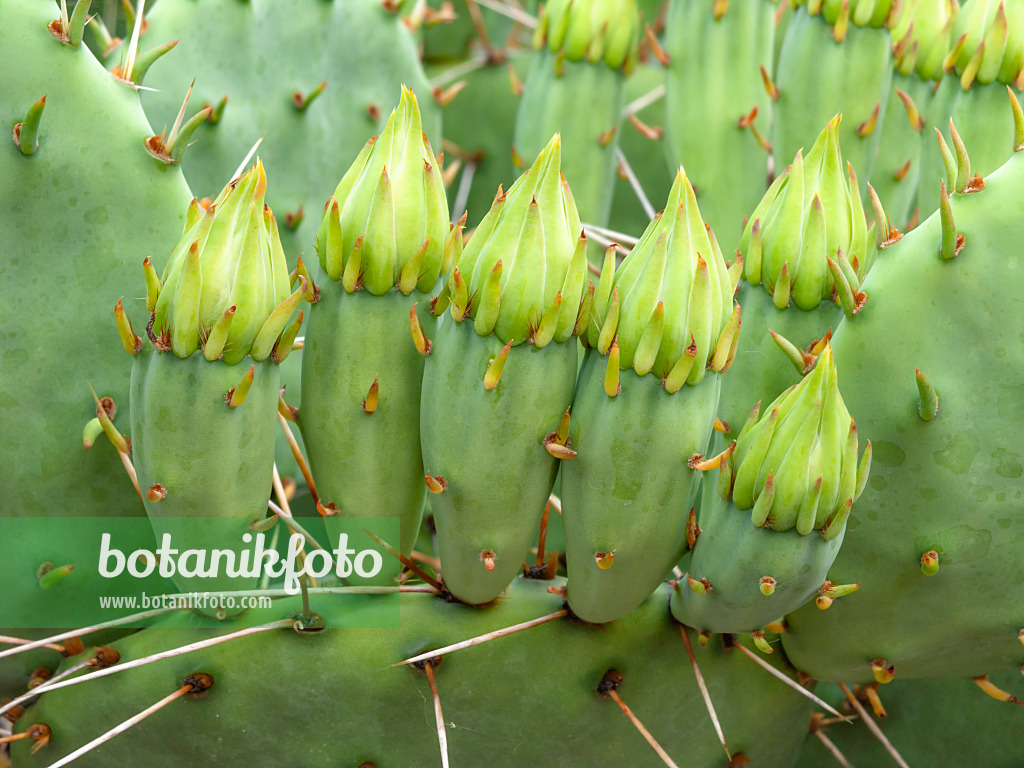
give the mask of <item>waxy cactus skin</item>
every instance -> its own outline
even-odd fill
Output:
[[[562,487],[568,575],[568,605],[583,620],[599,624],[619,618],[649,596],[685,550],[687,517],[697,494],[699,477],[689,462],[707,451],[718,405],[721,371],[728,367],[740,318],[732,303],[733,285],[713,235],[705,228],[689,181],[680,169],[664,211],[650,225],[638,244],[613,275],[613,255],[609,252],[588,325],[588,352],[579,375],[570,431],[572,447],[579,455],[563,467]]]
[[[559,450],[568,446],[556,433],[572,401],[577,365],[576,329],[584,291],[587,245],[569,187],[560,171],[560,137],[554,136],[528,172],[497,198],[459,258],[433,310],[442,316],[424,371],[421,425],[424,470],[434,495],[430,499],[438,535],[438,552],[445,562],[444,586],[459,599],[478,605],[497,598],[520,569],[535,538],[557,469]]]
[[[853,503],[867,479],[871,453],[859,468],[857,429],[839,394],[830,348],[826,347],[818,358],[814,371],[762,410],[751,414],[751,420],[740,433],[735,448],[718,470],[717,484],[706,478],[686,580],[681,580],[672,599],[673,614],[686,625],[713,632],[754,632],[801,606],[820,589],[841,545]],[[687,586],[693,579],[701,585]]]
[[[320,293],[311,310],[303,355],[302,398],[298,418],[319,497],[319,510],[332,531],[331,517],[399,517],[401,541],[388,542],[407,554],[412,550],[421,521],[425,494],[420,446],[421,381],[428,348],[417,349],[412,334],[410,312],[415,313],[418,326],[432,337],[434,324],[428,308],[440,275],[452,258],[462,228],[450,230],[447,204],[437,159],[424,135],[417,98],[405,89],[382,134],[368,142],[325,205],[317,241],[320,267],[315,281]],[[376,405],[367,400],[376,386]]]

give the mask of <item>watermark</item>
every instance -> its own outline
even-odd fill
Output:
[[[65,630],[124,621],[121,627],[144,627],[154,622],[192,627],[225,619],[240,627],[286,618],[307,610],[321,614],[329,627],[399,627],[400,615],[395,577],[401,566],[380,541],[399,546],[400,518],[312,518],[261,520],[250,527],[250,520],[234,518],[56,517],[0,517],[0,625],[10,628]]]
[[[241,543],[246,546],[239,549],[211,549],[191,548],[180,550],[173,546],[172,534],[163,532],[160,546],[154,550],[136,549],[128,553],[112,546],[111,533],[102,533],[98,566],[99,574],[105,578],[114,578],[127,571],[132,577],[144,579],[158,572],[162,578],[174,579],[176,575],[186,579],[216,579],[222,576],[234,579],[284,578],[284,590],[291,595],[300,593],[300,580],[303,576],[322,579],[332,574],[342,580],[356,575],[362,578],[373,578],[382,572],[384,561],[382,554],[374,549],[357,550],[349,546],[348,533],[339,534],[337,545],[332,551],[313,549],[302,556],[306,545],[305,538],[299,533],[291,533],[284,556],[276,549],[268,549],[265,533],[252,534],[247,532],[241,536]]]

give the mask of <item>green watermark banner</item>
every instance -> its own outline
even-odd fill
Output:
[[[251,521],[234,518],[0,517],[0,582],[4,589],[0,625],[7,628],[66,629],[118,622],[126,628],[160,625],[169,627],[226,626],[244,628],[294,616],[305,624],[328,627],[398,627],[399,609],[396,581],[400,565],[384,543],[399,546],[399,518],[302,518],[292,522],[279,518]]]

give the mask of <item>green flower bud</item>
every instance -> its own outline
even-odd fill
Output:
[[[893,7],[896,3],[895,0],[800,0],[799,4],[805,4],[812,15],[816,15],[820,13],[828,24],[834,26],[851,22],[857,26],[880,28],[886,25]]]
[[[740,244],[745,279],[752,284],[763,284],[780,308],[787,306],[791,298],[800,309],[810,310],[831,297],[836,287],[828,263],[829,259],[841,266],[854,292],[858,291],[868,254],[867,227],[853,168],[843,162],[836,131],[842,116],[837,115],[819,136],[805,159],[799,150],[793,163],[772,185],[749,219]]]
[[[960,78],[962,87],[966,90],[975,82],[985,84],[996,80],[1005,84],[1019,83],[1024,74],[1024,3],[1001,0],[975,0],[957,17],[953,33],[954,46],[945,62],[947,69],[952,69]]]
[[[741,510],[752,510],[752,521],[756,527],[768,526],[779,532],[794,528],[802,535],[828,526],[827,538],[834,538],[842,529],[858,490],[858,444],[856,427],[840,395],[831,349],[828,345],[820,355],[814,370],[799,383],[786,391],[764,411],[761,419],[744,428],[739,436],[731,459],[733,504]]]
[[[449,232],[449,213],[439,164],[422,129],[421,117],[416,98],[412,91],[403,87],[399,105],[391,114],[381,135],[370,140],[344,175],[325,209],[318,239],[318,250],[323,270],[335,280],[349,272],[345,290],[354,290],[361,286],[375,295],[382,295],[396,287],[407,295],[415,288],[429,294],[439,278]],[[339,218],[332,229],[331,216]]]
[[[475,329],[481,336],[495,334],[503,341],[518,344],[528,341],[542,347],[551,340],[564,341],[572,336],[584,291],[586,272],[586,242],[571,192],[560,171],[560,137],[554,136],[530,169],[516,180],[506,194],[499,193],[457,261],[446,290],[451,294],[453,315],[459,322],[473,316]]]
[[[165,271],[152,325],[153,337],[159,337],[180,357],[187,357],[205,343],[211,331],[229,313],[230,323],[225,335],[218,333],[225,363],[233,365],[246,357],[268,319],[290,295],[289,273],[274,218],[264,203],[267,182],[262,164],[258,159],[256,165],[239,179],[226,186],[210,208],[188,228],[172,253]]]
[[[733,285],[716,239],[702,220],[693,190],[683,170],[679,169],[664,211],[656,216],[615,274],[611,291],[599,287],[591,327],[591,344],[604,354],[612,339],[617,337],[621,369],[633,368],[640,376],[651,372],[664,381],[682,359],[689,367],[684,380],[692,385],[701,382],[707,369],[722,370],[738,329],[738,313],[735,323],[729,324],[734,311]],[[724,347],[720,366],[714,364],[718,347]]]
[[[636,61],[641,32],[639,10],[636,0],[550,0],[542,9],[534,35],[534,45],[538,50],[547,47],[554,53],[562,52],[569,61],[587,60],[593,64],[603,60],[612,69],[631,70]]]
[[[959,5],[952,0],[905,0],[891,29],[895,67],[900,74],[907,76],[913,73],[926,80],[941,80],[944,72],[943,63],[950,49],[952,28],[959,11]]]

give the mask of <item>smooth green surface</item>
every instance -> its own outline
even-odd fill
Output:
[[[543,446],[545,437],[557,429],[562,415],[572,402],[577,357],[575,337],[566,343],[553,342],[540,349],[529,343],[511,348],[498,385],[490,392],[482,385],[489,360],[503,348],[497,336],[479,337],[468,320],[457,323],[446,313],[441,319],[424,372],[421,420],[424,469],[433,476],[443,476],[448,483],[445,492],[430,497],[438,538],[438,551],[446,587],[459,598],[469,603],[484,603],[497,598],[521,568],[530,547],[536,545],[541,517],[557,471],[557,461]],[[495,552],[495,570],[487,571],[480,555],[485,549]]]
[[[844,545],[828,577],[836,583],[862,583],[861,589],[822,612],[811,605],[791,615],[783,644],[797,666],[820,680],[872,680],[869,662],[879,656],[895,666],[896,678],[976,675],[1022,665],[1024,648],[1017,636],[1024,622],[1018,598],[1024,586],[1019,556],[1024,546],[1024,458],[1020,446],[1024,337],[1016,320],[1024,311],[1020,289],[1024,267],[1019,255],[1024,207],[1024,156],[1020,152],[989,180],[983,192],[953,198],[952,206],[957,228],[967,238],[961,254],[949,262],[939,257],[940,223],[937,214],[885,251],[864,283],[873,300],[853,321],[843,321],[832,340],[845,402],[856,418],[860,439],[873,442],[873,467],[865,491],[853,509]],[[915,367],[925,373],[939,393],[939,415],[927,422],[919,418]],[[932,548],[939,553],[939,572],[932,577],[921,574],[920,557]]]
[[[322,279],[320,299],[311,309],[303,356],[303,394],[299,418],[311,471],[322,504],[337,504],[341,516],[354,517],[395,516],[401,520],[401,549],[407,554],[412,548],[420,523],[426,490],[420,447],[420,411],[421,387],[425,358],[414,346],[410,328],[410,309],[416,301],[422,329],[431,337],[434,324],[422,293],[405,296],[396,290],[378,297],[363,291],[347,294],[340,283],[326,277]],[[375,378],[378,382],[378,404],[375,413],[367,414],[362,407]]]
[[[84,768],[144,762],[155,768],[199,765],[300,765],[316,768],[361,765],[433,768],[441,763],[431,692],[423,672],[391,665],[411,655],[558,611],[560,598],[547,592],[545,583],[517,581],[511,597],[492,609],[475,609],[422,594],[402,596],[402,628],[386,630],[332,630],[304,636],[289,629],[275,630],[49,694],[17,724],[18,731],[37,721],[47,721],[55,731],[52,743],[32,757],[22,741],[15,749],[15,767],[45,766],[177,689],[183,677],[202,670],[214,676],[215,684],[204,697],[182,699],[77,761]],[[621,697],[680,766],[720,768],[726,760],[701,699],[678,627],[666,614],[666,590],[614,626],[593,629],[567,618],[445,656],[435,671],[452,765],[516,768],[533,765],[628,766],[650,768],[664,765],[613,702],[594,693],[607,669],[622,672]],[[717,640],[704,650],[692,643],[731,749],[743,752],[764,768],[789,768],[805,735],[810,703],[737,652],[726,652]],[[208,633],[148,629],[116,644],[126,660],[185,644]],[[336,626],[338,601],[314,599],[314,605]],[[295,600],[267,612],[268,621],[287,615],[299,607]],[[767,659],[791,676],[780,652]]]
[[[0,515],[141,515],[142,509],[112,445],[102,435],[88,453],[82,449],[82,429],[97,411],[89,386],[100,396],[112,396],[120,409],[114,423],[127,433],[129,358],[119,340],[112,310],[119,297],[140,334],[146,322],[141,262],[146,255],[161,262],[179,236],[190,194],[181,174],[153,160],[142,144],[152,134],[133,90],[108,75],[84,45],[73,48],[58,42],[47,30],[48,22],[60,16],[59,6],[51,2],[5,2],[0,9],[0,108],[3,131],[0,141],[0,227],[5,248],[0,267],[0,404]],[[11,138],[10,129],[44,93],[48,97],[40,126],[39,149],[28,158],[20,153]]]
[[[769,154],[758,144],[751,130],[737,124],[755,108],[758,115],[753,124],[766,140],[771,136],[773,106],[762,81],[761,67],[771,74],[775,29],[774,23],[775,5],[767,0],[750,0],[731,4],[720,20],[714,19],[711,0],[674,0],[670,3],[664,46],[671,59],[665,82],[667,89],[664,107],[666,133],[664,147],[670,166],[682,165],[695,188],[703,217],[717,235],[725,253],[730,254],[742,230],[745,218],[757,204],[767,186]]]
[[[710,440],[720,387],[718,374],[709,374],[704,382],[669,395],[652,373],[639,378],[632,370],[621,371],[621,394],[610,399],[603,388],[607,359],[591,350],[581,370],[570,430],[572,446],[580,455],[562,468],[563,522],[565,527],[570,607],[583,620],[596,623],[612,621],[628,613],[651,594],[670,573],[686,546],[686,520],[698,493],[699,474],[686,465],[694,454],[705,454]],[[599,569],[594,557],[597,552],[615,552],[611,568]]]
[[[857,27],[850,23],[843,43],[835,43],[832,28],[821,18],[811,16],[804,7],[793,12],[787,27],[778,63],[776,82],[782,95],[776,103],[772,137],[772,153],[777,171],[790,164],[798,149],[809,150],[817,134],[835,114],[842,113],[839,137],[844,157],[855,168],[862,196],[878,150],[892,74],[891,40],[887,30]],[[875,106],[879,105],[878,123],[872,132],[863,137],[858,136],[858,127],[870,119]]]

